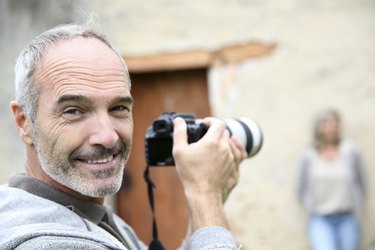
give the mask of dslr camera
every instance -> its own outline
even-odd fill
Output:
[[[200,119],[196,119],[195,114],[183,113],[167,112],[161,114],[148,128],[145,137],[145,141],[146,159],[148,166],[174,166],[175,164],[172,154],[173,140],[173,121],[176,117],[180,117],[184,119],[187,125],[187,129],[188,143],[196,142],[203,137],[209,128]],[[256,122],[248,118],[240,118],[236,119],[224,119],[230,134],[237,137],[245,148],[249,158],[257,154],[262,146],[263,138],[262,131]]]

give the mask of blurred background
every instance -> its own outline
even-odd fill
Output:
[[[128,1],[68,0],[61,1],[33,0],[0,0],[0,162],[0,184],[6,183],[9,174],[23,171],[24,147],[14,126],[9,106],[14,94],[13,67],[19,53],[33,37],[58,24],[76,22],[82,23],[93,12],[104,24],[111,40],[127,61],[133,84],[135,127],[133,154],[126,169],[126,176],[122,189],[112,202],[119,215],[132,225],[143,241],[149,242],[151,235],[151,216],[142,175],[145,166],[144,153],[144,135],[147,127],[163,111],[191,112],[200,117],[210,115],[222,118],[246,116],[255,120],[262,126],[265,138],[262,152],[242,164],[239,184],[229,198],[225,207],[233,233],[245,249],[263,249],[300,250],[309,249],[306,231],[306,216],[296,200],[294,188],[297,162],[302,151],[311,143],[313,115],[325,108],[335,108],[343,115],[344,135],[353,140],[360,146],[365,161],[370,185],[363,221],[362,250],[375,249],[375,186],[372,182],[375,177],[375,82],[375,0],[285,0],[281,1],[263,0],[208,0],[204,1],[162,0],[153,1],[137,0]],[[175,248],[182,239],[187,216],[183,195],[173,168],[152,169],[152,174],[156,184],[156,207],[161,239],[169,249]]]

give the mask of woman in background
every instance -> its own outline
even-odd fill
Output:
[[[300,160],[298,168],[297,189],[299,200],[309,215],[309,236],[313,250],[355,250],[359,248],[360,230],[360,219],[366,191],[366,182],[364,170],[364,165],[359,150],[351,141],[341,139],[340,122],[341,122],[339,113],[333,109],[320,113],[315,123],[314,133],[315,139],[313,146],[305,151]]]

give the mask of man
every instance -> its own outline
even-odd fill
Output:
[[[103,206],[104,196],[115,194],[120,188],[124,168],[131,150],[133,127],[132,111],[133,101],[130,91],[130,79],[125,63],[104,35],[94,29],[76,25],[63,25],[47,31],[32,41],[19,57],[16,66],[16,100],[11,103],[11,108],[20,136],[26,146],[26,174],[12,176],[7,186],[0,188],[0,244],[3,249],[148,249],[137,238],[131,228],[107,207]],[[188,234],[183,249],[236,249],[235,241],[229,231],[223,209],[223,202],[238,180],[238,165],[246,156],[246,152],[235,138],[231,138],[223,122],[213,118],[204,119],[210,129],[198,143],[187,144],[186,125],[182,119],[176,118],[174,125],[174,143],[173,152],[177,171],[183,186],[190,213]]]

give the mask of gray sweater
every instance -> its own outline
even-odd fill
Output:
[[[64,206],[50,200],[32,194],[20,189],[6,186],[0,186],[0,248],[5,250],[16,249],[24,250],[36,249],[41,250],[46,249],[77,249],[81,250],[94,249],[128,249],[110,233]],[[231,233],[225,229],[220,227],[208,227],[199,230],[193,234],[190,243],[190,248],[184,245],[182,249],[233,249],[237,249],[234,239]],[[132,229],[118,216],[114,215],[114,220],[123,237],[127,240],[130,249],[147,249],[146,245],[139,241]]]
[[[359,222],[360,221],[367,188],[367,184],[365,172],[365,167],[358,148],[356,145],[348,141],[343,141],[340,145],[340,157],[349,164],[347,164],[354,178],[353,186],[351,188],[351,194],[350,194],[352,206],[352,210]],[[318,153],[315,148],[309,148],[303,153],[298,165],[297,178],[297,194],[299,200],[310,216],[314,212],[312,208],[314,203],[312,190],[313,188],[309,178],[311,169],[318,156]]]

